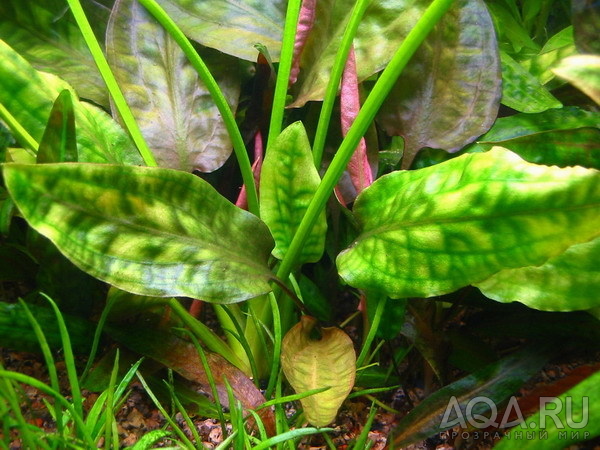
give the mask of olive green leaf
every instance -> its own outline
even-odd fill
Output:
[[[451,292],[461,287],[482,281],[501,270],[542,264],[552,257],[559,255],[572,245],[588,241],[600,235],[600,173],[595,169],[546,167],[528,163],[506,149],[496,147],[486,153],[467,154],[434,166],[414,171],[396,172],[382,177],[360,195],[355,203],[354,212],[362,227],[362,232],[351,247],[337,257],[338,272],[350,285],[363,289],[383,292],[394,298],[433,296]]]
[[[19,210],[32,227],[52,241],[60,251],[81,269],[100,279],[129,292],[153,296],[187,296],[217,303],[228,303],[249,299],[270,291],[269,281],[272,276],[266,264],[273,245],[267,227],[256,217],[236,207],[221,196],[206,182],[191,174],[165,169],[115,165],[66,163],[61,164],[28,165],[8,164],[4,166],[5,183]]]
[[[401,420],[396,429],[394,443],[397,448],[403,448],[412,443],[422,440],[460,424],[464,430],[470,425],[486,428],[491,425],[497,427],[503,420],[505,426],[508,421],[504,416],[489,414],[490,403],[471,400],[484,398],[498,405],[514,393],[531,377],[539,371],[552,354],[551,350],[537,346],[527,348],[501,360],[488,365],[474,373],[450,384],[432,394]],[[483,427],[483,422],[490,422]]]
[[[211,172],[221,167],[230,155],[232,148],[227,131],[212,97],[199,79],[197,72],[188,61],[183,52],[171,37],[136,0],[118,0],[113,8],[107,31],[107,53],[109,62],[146,141],[151,148],[160,166],[187,171]],[[217,78],[229,104],[235,109],[239,95],[239,72],[231,69],[237,63],[234,59],[220,53],[212,55],[211,71]]]
[[[25,1],[17,0],[2,0],[0,4],[0,37],[18,52],[37,69],[52,73],[64,79],[72,85],[82,97],[92,100],[98,104],[108,106],[108,97],[107,90],[80,31],[64,0]],[[107,9],[98,2],[84,1],[83,5],[93,25],[101,26],[108,18]],[[103,32],[99,38],[103,41]]]
[[[574,55],[563,59],[559,65],[553,69],[554,73],[568,81],[586,94],[600,105],[600,55]]]
[[[478,139],[477,142],[466,147],[464,152],[479,152],[486,151],[497,145],[503,146],[518,154],[527,161],[538,164],[555,165],[562,167],[576,165],[592,168],[600,169],[600,113],[584,110],[574,107],[566,107],[559,109],[552,109],[539,113],[531,114],[521,113],[506,117],[498,118],[490,130]]]
[[[506,2],[506,7],[499,2],[487,2],[486,4],[491,14],[501,49],[512,55],[523,53],[531,54],[532,52],[536,53],[540,50],[540,46],[533,41],[524,25],[520,19],[520,12],[514,3]]]
[[[531,113],[541,112],[551,108],[559,108],[563,105],[541,84],[540,80],[526,70],[525,68],[506,53],[501,51],[502,73],[503,89],[501,103],[520,112]]]
[[[592,439],[600,435],[600,421],[593,419],[600,414],[600,403],[594,400],[600,396],[600,372],[596,372],[572,388],[554,398],[550,397],[539,412],[529,417],[520,425],[509,432],[494,448],[501,450],[536,450],[541,449],[556,450],[571,448],[571,444]],[[527,435],[531,437],[518,439],[519,432],[521,436]]]
[[[456,151],[489,129],[497,115],[501,90],[500,63],[491,19],[482,0],[464,0],[458,2],[445,16],[417,53],[382,106],[378,120],[389,135],[403,136],[405,144],[402,168],[408,168],[417,152],[424,147],[440,148],[449,151]]]
[[[600,299],[598,295],[600,288],[600,238],[591,241],[571,246],[562,254],[550,259],[542,266],[503,270],[488,279],[475,285],[488,297],[501,302],[509,302],[518,301],[538,310],[562,311],[585,310],[600,306]]]
[[[189,37],[205,46],[213,48],[230,55],[251,61],[256,61],[258,52],[254,46],[259,43],[266,47],[275,62],[279,59],[283,26],[285,20],[286,2],[282,0],[272,0],[268,1],[256,0],[222,0],[200,1],[178,0],[162,0],[161,5],[168,14]]]
[[[429,2],[422,0],[402,0],[390,2],[381,0],[373,0],[365,12],[353,42],[356,56],[357,76],[360,81],[383,69],[395,51],[425,10]],[[349,19],[355,2],[351,0],[319,0],[317,4],[315,21],[302,53],[299,77],[295,87],[295,99],[291,106],[300,108],[308,101],[322,99],[329,80],[329,76],[347,23]]]
[[[29,63],[4,42],[0,40],[0,102],[38,143],[42,138],[55,100],[63,90],[69,90],[72,94],[77,134],[77,144],[80,161],[141,164],[142,160],[132,141],[122,128],[105,112],[91,104],[79,101],[71,86],[56,76],[35,70]]]
[[[319,388],[331,387],[326,391],[303,398],[301,402],[307,419],[312,425],[319,427],[325,426],[334,420],[339,408],[351,390],[354,384],[356,368],[356,356],[351,339],[340,329],[334,327],[320,328],[320,337],[313,338],[311,334],[316,333],[317,320],[309,316],[302,316],[301,321],[288,331],[282,342],[281,362],[284,373],[288,381],[297,393]]]
[[[314,164],[309,141],[304,126],[301,122],[295,122],[284,130],[268,148],[261,170],[260,203],[261,217],[269,227],[276,243],[273,255],[281,260],[287,251],[294,235],[320,182],[320,178]],[[312,262],[319,260],[323,253],[324,249],[327,224],[324,211],[322,212],[305,243],[298,259],[299,263]]]
[[[39,146],[36,162],[40,163],[61,162],[77,162],[77,148],[75,126],[75,120],[71,95],[68,90],[63,90],[56,100],[51,111],[47,126]]]

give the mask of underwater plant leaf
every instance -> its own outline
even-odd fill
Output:
[[[503,89],[502,90],[502,104],[520,112],[529,113],[538,113],[553,108],[558,108],[562,107],[562,103],[558,100],[541,84],[540,80],[529,72],[509,55],[501,51]]]
[[[297,229],[320,182],[320,178],[314,164],[309,141],[304,126],[301,122],[295,122],[285,129],[268,148],[261,170],[260,205],[261,217],[269,227],[276,243],[273,255],[282,260],[287,251]],[[299,263],[315,262],[323,255],[327,225],[324,211],[322,212],[304,245],[298,258]]]
[[[590,241],[574,245],[570,247],[562,254],[549,259],[544,265],[503,270],[493,275],[485,281],[475,284],[487,297],[502,302],[510,302],[517,301],[523,303],[532,308],[549,311],[563,311],[586,310],[600,306],[600,299],[597,294],[600,290],[600,267],[598,263],[600,259],[600,237]]]
[[[527,161],[538,164],[565,166],[581,165],[585,167],[600,169],[600,113],[581,109],[576,107],[565,107],[532,114],[521,113],[497,119],[491,129],[474,143],[465,148],[464,152],[476,152],[487,151],[498,144],[518,154]]]
[[[70,91],[63,90],[54,103],[47,126],[39,146],[36,163],[67,162],[76,162],[78,158],[76,136],[74,111]]]
[[[458,150],[489,129],[496,117],[501,93],[500,63],[492,21],[484,3],[480,0],[464,0],[457,3],[444,17],[417,52],[408,67],[399,78],[379,113],[378,120],[388,135],[403,137],[405,143],[402,168],[409,168],[418,150],[425,147],[438,148],[451,152]]]
[[[221,167],[231,154],[232,145],[218,109],[197,73],[175,41],[153,17],[135,0],[118,0],[113,9],[107,31],[107,53],[109,62],[145,139],[157,160],[159,166],[187,171],[211,172]],[[217,79],[230,106],[235,111],[239,94],[239,72],[231,69],[237,61],[222,54],[212,53],[211,72]]]
[[[398,47],[418,20],[429,3],[424,0],[397,0],[393,1],[373,0],[366,10],[353,42],[355,51],[358,81],[362,81],[375,73],[384,69]],[[317,3],[315,20],[303,50],[297,84],[294,87],[294,100],[289,106],[301,107],[308,101],[323,99],[331,71],[346,25],[349,20],[355,2],[351,0],[319,0]]]
[[[465,429],[469,424],[466,420],[471,420],[480,425],[483,421],[490,422],[488,426],[503,419],[502,415],[494,418],[489,415],[490,403],[482,401],[471,404],[471,414],[467,416],[466,411],[471,400],[484,398],[494,404],[499,404],[520,388],[526,381],[540,370],[552,354],[550,350],[537,346],[524,349],[487,366],[438,390],[423,401],[401,420],[396,429],[394,443],[396,447],[403,448],[410,444],[427,438],[459,424]]]
[[[320,427],[327,425],[335,419],[338,410],[342,403],[350,392],[354,384],[356,368],[356,356],[351,339],[340,329],[334,327],[320,328],[320,338],[314,340],[311,336],[311,332],[316,331],[317,320],[309,316],[302,316],[301,321],[288,331],[282,342],[282,351],[281,358],[282,368],[287,379],[297,393],[301,393],[313,389],[331,387],[326,391],[303,398],[301,402],[307,419],[312,425]]]
[[[553,69],[553,72],[563,79],[565,79],[590,97],[600,106],[600,56],[596,55],[573,55],[562,60],[558,66]]]
[[[572,0],[571,4],[572,12],[572,21],[574,29],[574,36],[576,45],[580,53],[600,54],[600,41],[598,38],[598,31],[600,28],[600,5],[592,0]]]
[[[405,172],[397,172],[381,177],[358,197],[354,207],[354,213],[363,230],[352,245],[337,257],[339,274],[351,285],[358,288],[382,292],[394,298],[427,297],[452,292],[458,288],[485,280],[500,270],[544,264],[549,258],[559,255],[572,245],[592,240],[600,234],[597,224],[600,219],[600,171],[580,167],[564,168],[541,166],[525,162],[517,155],[503,148],[496,147],[485,153],[467,154],[428,168]]]
[[[215,191],[207,182],[191,174],[165,169],[130,166],[67,163],[61,164],[28,165],[6,164],[3,172],[8,190],[22,214],[32,227],[48,238],[78,267],[93,276],[129,292],[160,297],[185,296],[218,303],[231,303],[255,297],[270,291],[269,281],[272,275],[266,263],[272,248],[272,239],[266,226],[255,216],[236,207]]]
[[[250,61],[256,61],[258,52],[254,46],[260,44],[266,47],[275,62],[279,57],[287,2],[280,0],[265,1],[259,0],[222,0],[200,1],[178,0],[162,0],[161,5],[168,14],[189,37],[203,45],[233,56]]]
[[[49,73],[37,71],[23,58],[4,42],[0,40],[0,102],[38,143],[42,138],[55,100],[63,90],[70,90],[72,97],[75,117],[79,160],[86,162],[142,164],[142,160],[132,141],[124,130],[111,117],[98,107],[79,100],[71,86],[61,79]]]
[[[108,96],[107,89],[75,20],[63,0],[26,1],[16,0],[3,0],[0,4],[0,39],[4,40],[38,70],[49,72],[62,78],[74,87],[80,96],[93,101],[102,106],[108,106]],[[108,18],[108,9],[95,1],[85,1],[81,3],[93,27],[101,28]],[[103,41],[103,30],[98,29],[98,40]]]

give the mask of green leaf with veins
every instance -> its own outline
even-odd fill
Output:
[[[497,145],[503,146],[518,154],[527,161],[538,164],[565,166],[581,165],[585,167],[600,169],[600,113],[584,110],[574,107],[568,107],[559,109],[552,109],[539,113],[531,114],[521,113],[506,117],[498,118],[490,130],[479,138],[477,142],[466,147],[462,152],[479,152],[486,151]]]
[[[71,83],[81,96],[104,106],[108,106],[108,96],[106,88],[82,35],[64,0],[25,1],[17,0],[1,0],[0,5],[0,39],[4,40],[37,69],[52,73]],[[93,25],[99,27],[107,22],[108,14],[107,10],[96,2],[82,2]],[[102,42],[104,34],[100,28],[98,36]]]
[[[516,301],[523,303],[532,308],[551,311],[566,311],[583,310],[600,307],[600,267],[598,263],[600,259],[600,237],[591,241],[571,246],[563,253],[549,260],[542,266],[503,270],[484,281],[475,285],[489,298],[506,303]]]
[[[563,105],[541,84],[540,80],[526,70],[525,68],[506,53],[501,51],[503,89],[501,103],[520,112],[529,113],[538,113],[553,108],[559,108]]]
[[[107,163],[120,163],[141,164],[142,160],[132,141],[122,128],[105,112],[91,104],[79,101],[72,87],[61,79],[49,73],[37,71],[23,58],[4,42],[0,40],[0,102],[15,118],[37,142],[41,141],[55,100],[63,90],[69,90],[72,94],[77,134],[77,147],[80,161]]]
[[[378,119],[388,135],[403,136],[405,143],[402,168],[408,168],[419,150],[425,147],[440,148],[451,152],[456,151],[488,130],[496,117],[501,93],[500,63],[491,19],[482,0],[464,0],[457,3],[446,15],[418,51],[382,106]]]
[[[261,170],[260,201],[261,217],[269,227],[277,245],[272,253],[281,260],[286,253],[297,229],[320,183],[320,178],[314,164],[310,145],[304,126],[301,122],[295,122],[284,130],[268,148]],[[323,254],[327,227],[325,213],[323,210],[304,245],[298,258],[299,264],[318,261]]]
[[[203,1],[181,0],[164,0],[159,3],[168,14],[189,37],[205,46],[213,48],[227,54],[251,61],[256,61],[259,52],[254,46],[259,43],[266,47],[275,62],[279,59],[283,27],[285,22],[286,2],[282,0],[263,1],[259,0],[219,0]]]
[[[83,270],[100,279],[129,292],[153,296],[186,296],[218,303],[231,303],[255,297],[270,291],[269,281],[272,275],[266,263],[273,245],[268,229],[257,217],[236,207],[219,194],[205,181],[191,174],[167,169],[128,166],[67,163],[61,164],[27,165],[4,164],[4,177],[7,188],[22,214],[32,227],[48,238],[74,263]]]
[[[360,81],[385,68],[396,50],[430,3],[425,0],[373,0],[366,10],[353,42],[356,58],[357,76]],[[351,0],[320,0],[317,5],[315,22],[302,53],[299,78],[294,87],[294,102],[289,106],[302,107],[307,101],[322,100],[327,86],[335,57],[355,2]]]
[[[353,210],[363,230],[352,246],[337,257],[339,274],[351,285],[358,288],[383,292],[393,298],[414,297],[428,297],[452,292],[461,287],[482,281],[501,270],[544,264],[549,258],[559,255],[572,245],[588,241],[600,235],[600,173],[594,169],[545,167],[527,163],[510,151],[497,147],[486,153],[467,154],[434,166],[414,171],[395,172],[379,179],[359,196]]]
[[[198,74],[174,40],[149,14],[136,0],[118,0],[113,8],[107,32],[107,51],[109,63],[147,142],[160,166],[187,171],[211,172],[221,167],[230,155],[232,148],[228,133],[210,94],[199,79]],[[231,69],[236,67],[237,61],[221,53],[211,52],[211,72],[220,82],[220,86],[234,112],[239,96],[240,78],[239,71]]]

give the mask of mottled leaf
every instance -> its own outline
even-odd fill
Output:
[[[161,5],[169,15],[183,30],[190,37],[203,45],[249,61],[255,61],[258,53],[254,45],[261,44],[267,48],[274,61],[279,59],[283,26],[285,20],[286,2],[282,0],[263,1],[259,0],[223,0],[201,1],[179,0],[163,0]]]
[[[389,61],[400,44],[418,20],[429,3],[424,0],[372,0],[364,15],[353,42],[356,54],[358,76],[359,82],[383,69]],[[322,99],[329,80],[335,56],[340,46],[341,39],[355,3],[353,0],[318,0],[315,21],[303,51],[298,80],[295,86],[295,98],[291,106],[300,108],[308,101]]]
[[[563,105],[543,86],[539,80],[505,52],[500,52],[502,65],[502,104],[521,112],[530,113],[535,113],[544,111],[551,108],[559,108]]]
[[[477,152],[486,151],[497,145],[501,145],[518,154],[527,161],[539,164],[565,166],[581,165],[585,167],[600,169],[600,113],[587,111],[574,107],[568,107],[559,109],[552,109],[539,113],[531,114],[521,113],[497,119],[492,128],[475,143],[465,148],[464,152]]]
[[[37,69],[52,73],[64,79],[72,85],[82,97],[92,100],[101,105],[108,105],[108,97],[107,90],[80,31],[64,0],[27,1],[15,0],[1,0],[0,5],[0,39],[4,40]],[[83,1],[82,4],[93,26],[102,25],[108,18],[107,10],[96,1]],[[101,41],[104,35],[98,35]]]
[[[499,147],[488,152],[464,155],[434,166],[414,171],[396,172],[380,178],[360,195],[353,210],[363,230],[352,246],[338,256],[337,263],[340,275],[352,286],[368,290],[381,291],[395,298],[432,296],[451,292],[466,285],[482,281],[501,270],[542,264],[547,260],[562,253],[571,245],[591,240],[600,234],[597,224],[600,219],[600,173],[594,169],[545,167],[527,163],[513,153]]]
[[[68,90],[72,93],[76,125],[78,154],[80,161],[142,164],[141,157],[127,134],[110,116],[100,109],[88,103],[79,101],[71,86],[59,78],[46,72],[38,72],[31,65],[4,42],[0,40],[0,102],[16,119],[36,141],[40,142],[46,127],[54,101],[63,90]]]
[[[500,450],[559,450],[571,447],[574,443],[594,438],[600,435],[600,421],[593,419],[600,414],[600,403],[596,400],[600,394],[600,372],[597,372],[556,398],[550,397],[539,412],[531,416],[520,426],[510,431],[494,448]],[[529,436],[525,438],[517,438],[520,436]]]
[[[295,122],[284,130],[268,148],[261,171],[260,206],[261,217],[269,227],[277,245],[273,251],[275,257],[282,259],[287,251],[295,233],[320,182],[320,178],[314,164],[309,141],[302,122]],[[324,250],[325,235],[327,226],[324,212],[322,212],[302,249],[298,259],[299,263],[312,262],[319,260]]]
[[[572,0],[571,4],[572,10],[572,21],[574,28],[575,41],[578,48],[581,53],[600,54],[600,39],[598,39],[598,31],[600,28],[600,5],[595,0]]]
[[[356,368],[356,356],[351,339],[340,329],[332,327],[316,330],[317,320],[309,316],[302,316],[301,321],[288,331],[282,342],[282,351],[281,358],[282,368],[288,381],[298,394],[313,389],[331,387],[326,391],[300,399],[307,419],[313,425],[319,427],[325,426],[334,420],[342,403],[350,392],[354,384]],[[312,334],[321,332],[319,337],[313,337]]]
[[[266,262],[273,246],[267,227],[254,216],[237,208],[217,193],[208,183],[193,175],[167,169],[70,163],[38,165],[4,165],[6,186],[22,214],[32,227],[48,238],[73,262],[83,270],[100,279],[129,292],[155,296],[187,296],[217,303],[228,303],[249,299],[270,291],[269,281],[271,275]]]
[[[37,163],[64,162],[76,162],[78,158],[73,104],[69,90],[63,90],[56,100],[51,111],[47,126],[38,149],[37,158]]]
[[[501,90],[500,68],[496,41],[491,19],[482,0],[464,0],[458,2],[445,16],[415,55],[407,69],[399,79],[380,111],[379,122],[389,135],[403,135],[405,144],[402,168],[409,168],[416,154],[423,147],[441,148],[451,152],[456,151],[488,130],[496,118]]]
[[[136,0],[118,0],[113,9],[107,31],[107,55],[112,68],[143,135],[157,160],[159,166],[188,171],[211,172],[222,166],[231,153],[232,145],[218,109],[198,75],[180,48],[167,32],[149,14]],[[235,60],[222,54],[211,53],[212,59],[211,72],[217,80],[231,107],[235,110],[239,93],[239,74]]]
[[[468,419],[480,424],[484,421],[497,426],[502,417],[493,417],[489,414],[490,406],[489,402],[479,401],[471,404],[471,415],[466,414],[469,403],[474,399],[484,398],[497,405],[513,394],[531,377],[538,372],[549,358],[549,350],[542,348],[527,348],[492,364],[441,389],[429,396],[400,421],[394,433],[394,445],[399,448],[403,448],[410,444],[427,438],[459,424],[465,429],[469,424]]]
[[[600,299],[597,294],[600,290],[600,237],[591,241],[571,246],[564,253],[549,260],[542,266],[503,270],[488,279],[475,285],[488,297],[506,303],[516,301],[523,303],[532,308],[551,311],[562,311],[585,310],[600,306]]]
[[[600,105],[600,56],[596,55],[575,55],[563,59],[559,65],[553,69],[554,73],[568,81],[586,94]]]

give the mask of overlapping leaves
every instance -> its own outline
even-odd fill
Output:
[[[201,82],[197,73],[173,39],[149,14],[136,0],[118,0],[113,9],[107,31],[107,54],[115,75],[146,140],[160,166],[187,171],[211,172],[222,166],[229,156],[232,148],[228,134],[219,112],[208,91]],[[220,86],[230,105],[235,109],[239,92],[239,72],[230,68],[238,63],[232,58],[217,52],[212,55],[211,73],[220,81]]]
[[[410,172],[398,172],[382,177],[358,197],[354,211],[362,226],[362,232],[352,246],[338,256],[337,263],[340,274],[350,284],[356,287],[384,292],[393,297],[427,297],[451,292],[463,286],[481,281],[503,269],[540,265],[550,258],[559,255],[572,245],[592,240],[600,234],[597,224],[600,219],[600,173],[594,169],[545,167],[526,163],[513,153],[501,148],[495,148],[486,153],[465,155],[432,167]]]
[[[4,165],[4,177],[8,190],[23,215],[32,227],[47,237],[70,259],[83,270],[100,279],[129,292],[155,296],[187,296],[217,303],[229,303],[252,298],[270,291],[269,281],[271,274],[266,264],[272,248],[272,239],[266,226],[253,215],[237,208],[217,193],[210,185],[199,178],[183,172],[153,168],[80,164],[11,165]]]

